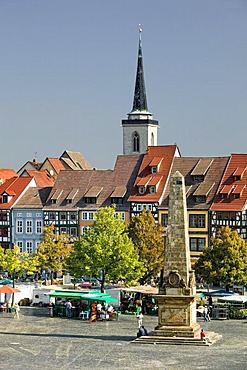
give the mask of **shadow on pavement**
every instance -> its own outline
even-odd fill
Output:
[[[89,339],[93,339],[109,341],[117,341],[130,342],[134,339],[136,339],[132,336],[116,336],[112,335],[108,336],[102,336],[82,335],[84,334],[80,335],[72,334],[74,335],[68,334],[52,334],[32,333],[25,333],[17,332],[19,333],[13,332],[0,332],[0,334],[6,335],[21,336],[28,336],[52,338],[56,337],[59,338],[71,338],[69,339],[78,338],[82,339],[84,338]]]

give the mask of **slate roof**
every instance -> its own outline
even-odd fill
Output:
[[[231,154],[231,156],[223,177],[221,182],[216,196],[212,205],[211,210],[220,211],[242,211],[245,209],[247,197],[247,154]],[[242,177],[238,179],[234,176],[242,176]],[[234,196],[237,194],[240,194],[239,198]],[[225,194],[226,197],[221,196]]]
[[[117,204],[118,209],[128,210],[129,206],[127,199],[131,191],[141,163],[142,155],[119,155],[117,157],[115,165],[113,170],[85,170],[71,171],[69,170],[61,171],[58,176],[55,184],[43,210],[54,210],[58,209],[63,210],[74,210],[75,208],[93,210],[97,209],[103,206],[107,206],[111,205],[111,196],[119,186],[125,186],[127,190],[123,205]],[[96,188],[101,190],[98,195],[96,204],[86,203],[84,197],[88,193]],[[53,197],[55,192],[62,192],[55,204],[52,204],[51,198]],[[75,191],[72,203],[68,203],[68,197],[74,189]]]
[[[16,209],[42,209],[50,193],[52,188],[50,187],[30,187],[25,193],[17,202],[13,208]]]
[[[28,176],[35,178],[36,182],[39,187],[51,187],[54,185],[55,181],[54,179],[47,170],[40,171],[36,170],[27,170],[20,176],[25,176],[25,172]]]
[[[0,203],[0,209],[10,209],[15,203],[25,190],[26,188],[34,179],[30,177],[14,177],[10,179],[5,181],[0,187],[0,196],[1,198],[2,194],[6,193],[12,196],[12,199],[7,203]]]
[[[60,157],[60,161],[62,162],[66,169],[79,170],[88,170],[93,169],[86,159],[83,156],[80,152],[64,151],[64,152]]]
[[[12,169],[10,169],[0,168],[0,185],[6,181],[6,180],[16,176],[18,176],[16,172]]]
[[[129,198],[129,202],[146,202],[144,203],[153,202],[159,202],[162,198],[163,193],[166,186],[167,180],[169,176],[172,164],[175,156],[178,151],[177,145],[168,145],[166,146],[149,146],[144,156],[131,196]],[[138,193],[138,185],[144,185],[150,182],[157,185],[160,180],[159,185],[155,194],[152,194],[147,192],[142,195]],[[153,166],[153,163],[160,163],[159,170],[156,174],[151,174],[150,164]],[[159,161],[156,159],[159,158]]]
[[[170,176],[178,171],[185,177],[185,181],[187,204],[187,209],[209,209],[213,201],[214,197],[227,164],[229,157],[182,157],[173,159],[174,161]],[[170,182],[170,178],[168,183],[160,209],[168,209]],[[198,203],[195,200],[195,196],[206,196],[206,202]],[[200,182],[195,182],[193,176],[197,176],[200,175],[204,175],[204,181]]]

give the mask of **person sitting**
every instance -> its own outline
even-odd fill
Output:
[[[147,336],[148,334],[148,333],[145,327],[142,325],[141,327],[140,325],[139,331],[138,329],[137,336],[138,338],[142,336]]]
[[[205,341],[209,341],[209,337],[207,337],[203,329],[201,329],[201,334],[200,332],[201,340]]]
[[[113,310],[115,309],[114,308],[111,304],[109,307],[108,305],[107,312],[108,316],[109,314],[109,318],[113,318],[115,316],[117,319],[118,317],[118,312]]]

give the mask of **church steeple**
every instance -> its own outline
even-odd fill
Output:
[[[137,70],[136,77],[134,95],[132,112],[128,113],[128,119],[122,120],[123,134],[123,154],[134,154],[145,153],[148,146],[157,146],[157,135],[158,121],[154,120],[152,114],[148,111],[146,94],[144,78],[143,59],[142,52],[142,43],[141,36],[142,30],[139,24],[139,38],[138,53]]]
[[[142,30],[139,24],[139,41],[138,56],[137,69],[135,87],[133,105],[132,112],[141,111],[148,111],[146,94],[144,76],[143,60],[142,53],[142,45],[141,34]]]

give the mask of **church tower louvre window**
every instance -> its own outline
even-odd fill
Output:
[[[142,51],[142,40],[141,38],[142,30],[139,24],[139,38],[138,53],[137,68],[135,84],[133,104],[132,110],[128,115],[127,119],[122,120],[123,134],[123,154],[127,155],[140,153],[141,154],[145,153],[148,146],[157,146],[157,137],[158,121],[154,120],[152,113],[149,112],[147,104],[147,99],[145,86],[143,62]]]

